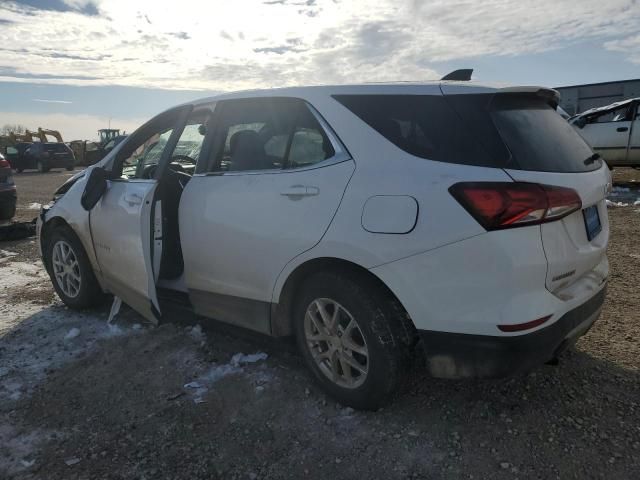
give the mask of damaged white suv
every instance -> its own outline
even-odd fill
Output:
[[[340,401],[359,408],[376,408],[390,398],[404,379],[415,356],[423,358],[430,373],[439,377],[500,376],[526,370],[552,359],[591,327],[603,305],[608,272],[606,250],[609,233],[605,197],[610,180],[609,169],[556,110],[557,92],[537,87],[494,88],[465,82],[444,82],[418,84],[309,87],[234,93],[179,106],[156,116],[125,140],[109,156],[62,186],[53,204],[41,212],[38,226],[43,259],[59,297],[71,308],[87,308],[102,300],[105,291],[117,296],[151,321],[158,322],[171,306],[180,305],[204,316],[274,336],[295,336],[303,358],[322,387]]]

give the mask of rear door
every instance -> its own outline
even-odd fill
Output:
[[[185,263],[185,279],[191,301],[198,313],[220,320],[270,334],[270,304],[276,279],[289,260],[318,244],[332,220],[354,168],[354,164],[335,136],[317,114],[302,100],[281,98],[275,99],[257,98],[219,102],[216,107],[215,131],[211,159],[198,162],[197,172],[186,186],[180,205],[180,231]]]
[[[180,135],[180,126],[184,121],[184,109],[178,109],[159,116],[134,133],[120,151],[113,164],[114,179],[109,181],[108,189],[90,213],[91,234],[97,259],[105,286],[111,292],[152,322],[157,322],[160,310],[156,294],[152,253],[153,236],[151,220],[161,205],[154,200],[158,182],[156,174],[166,163]]]

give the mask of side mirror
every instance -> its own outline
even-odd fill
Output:
[[[100,167],[96,167],[91,170],[83,192],[81,198],[81,205],[85,210],[89,211],[96,205],[107,189],[107,181],[109,177],[106,171]]]

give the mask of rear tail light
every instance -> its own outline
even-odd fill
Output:
[[[455,184],[449,188],[450,192],[463,207],[487,230],[494,230],[539,224],[560,219],[582,208],[582,202],[576,191],[569,188],[530,183],[512,182],[464,182]]]

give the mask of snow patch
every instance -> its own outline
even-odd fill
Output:
[[[630,205],[628,203],[620,202],[615,202],[607,199],[606,202],[607,207],[615,208],[618,207],[626,207]]]
[[[188,390],[193,396],[194,403],[198,404],[206,401],[203,397],[214,383],[227,376],[244,372],[243,366],[268,359],[268,354],[259,351],[258,353],[246,355],[242,353],[234,354],[228,364],[215,365],[202,375],[195,380],[184,385],[184,388]],[[264,375],[259,375],[259,383],[265,383],[268,377]],[[260,385],[261,390],[265,389]]]
[[[73,328],[71,328],[64,337],[64,340],[68,340],[73,339],[79,336],[80,334],[80,329],[79,329],[75,327]]]
[[[201,326],[198,324],[190,328],[188,328],[188,333],[191,338],[195,341],[201,343],[205,342],[206,338],[206,336],[203,331]]]
[[[42,204],[35,202],[30,204],[26,207],[26,208],[30,210],[40,210],[42,206]]]

